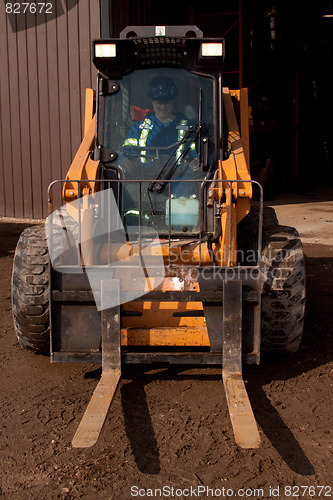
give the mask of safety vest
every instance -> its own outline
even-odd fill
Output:
[[[156,118],[155,113],[144,119],[142,122],[134,124],[130,129],[128,138],[124,142],[123,146],[137,146],[141,147],[158,146],[168,146],[174,143],[182,141],[189,128],[188,120],[178,116],[166,127]],[[178,162],[185,149],[185,144],[181,144],[177,149],[176,154],[176,159]],[[192,142],[189,149],[194,157],[196,156],[195,147],[195,143]],[[141,150],[140,154],[141,160],[145,161],[146,150]]]

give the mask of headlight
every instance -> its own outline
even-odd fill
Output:
[[[95,57],[98,58],[115,58],[116,56],[116,44],[96,44],[95,47]]]
[[[200,56],[203,57],[221,57],[223,54],[223,44],[221,43],[202,43],[201,45],[200,52]]]

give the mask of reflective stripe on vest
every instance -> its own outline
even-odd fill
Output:
[[[124,145],[135,146],[139,145],[138,144],[138,143],[137,139],[133,138],[129,138],[124,141]]]
[[[177,148],[176,155],[176,159],[177,163],[179,161],[184,150],[184,144],[182,144]],[[179,130],[178,128],[178,142],[180,142],[184,137],[186,132],[184,128],[180,128]],[[179,125],[182,127],[185,127],[187,123],[187,120],[181,120]]]
[[[139,146],[144,147],[146,147],[147,140],[149,133],[151,129],[149,128],[151,125],[151,120],[148,118],[146,118],[143,123],[143,127],[147,126],[147,128],[143,128],[139,139]],[[147,151],[145,150],[146,151],[141,151],[141,156],[142,156],[146,155]],[[143,162],[147,161],[143,158],[141,158],[141,161]]]

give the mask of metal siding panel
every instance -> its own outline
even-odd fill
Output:
[[[14,217],[14,197],[13,182],[12,159],[12,146],[11,123],[11,116],[9,80],[9,51],[8,42],[10,26],[4,9],[4,4],[1,2],[0,9],[0,36],[1,58],[0,84],[1,98],[1,103],[2,107],[1,111],[2,131],[2,142],[1,147],[3,160],[2,164],[4,184],[4,192],[5,206],[3,216]]]
[[[68,35],[68,22],[66,13],[58,18],[57,17],[58,47],[58,65],[59,105],[60,130],[61,160],[61,177],[64,178],[71,160],[71,138],[70,115],[69,75],[69,58]]]
[[[91,75],[92,71],[90,65],[86,62],[91,60],[90,49],[91,42],[90,31],[90,2],[86,1],[78,2],[79,30],[79,42],[80,48],[79,52],[80,74],[80,82],[81,116],[84,116],[85,96],[85,88],[91,87]],[[81,122],[81,137],[83,134],[84,128],[84,124]]]
[[[90,17],[89,30],[90,39],[89,48],[89,60],[92,61],[92,56],[91,51],[92,39],[99,38],[100,34],[100,21],[99,4],[99,0],[87,0],[89,4],[90,10],[90,14],[89,19]],[[96,90],[96,85],[97,71],[91,62],[90,65],[91,74],[90,81],[90,87]]]
[[[12,32],[9,36],[8,52],[9,62],[8,74],[9,82],[9,95],[11,118],[11,123],[12,165],[14,188],[14,216],[19,217],[24,217],[23,198],[22,165],[21,149],[20,122],[19,82],[18,57],[17,34]]]
[[[28,79],[27,83],[28,87],[30,107],[30,113],[28,126],[30,126],[31,136],[31,174],[33,194],[32,192],[33,208],[32,213],[26,216],[33,217],[37,214],[41,214],[43,209],[42,198],[42,188],[41,164],[40,147],[41,140],[40,131],[40,114],[41,112],[39,100],[38,69],[37,46],[36,33],[38,28],[32,27],[27,32],[28,75]]]
[[[51,139],[50,130],[50,105],[48,63],[47,28],[47,23],[39,25],[36,31],[38,74],[38,92],[40,108],[39,120],[40,122],[40,159],[39,170],[41,181],[41,193],[34,193],[34,201],[38,195],[38,205],[34,203],[34,215],[39,218],[43,217],[47,201],[47,187],[52,179],[50,156],[50,143]]]
[[[0,216],[3,216],[5,212],[5,191],[4,172],[4,167],[3,169],[4,164],[2,150],[1,150],[0,155]],[[2,145],[2,122],[1,118],[2,116],[1,95],[1,87],[0,90],[0,149]]]
[[[52,180],[59,179],[61,178],[61,150],[60,127],[59,104],[58,65],[58,41],[57,19],[53,19],[47,23],[47,56],[48,76],[47,89],[48,87],[49,110],[50,144],[49,142],[50,154],[50,175]],[[47,186],[43,186],[44,190],[47,189]]]
[[[73,159],[81,142],[82,136],[82,115],[80,93],[81,95],[81,87],[80,82],[81,78],[80,71],[79,42],[78,11],[78,3],[68,13],[68,26],[70,26],[68,33],[69,74],[70,109],[70,123],[72,136],[71,139],[71,154],[70,161]]]
[[[31,154],[31,131],[29,126],[30,106],[27,82],[29,82],[28,75],[27,44],[27,33],[24,29],[17,33],[18,65],[19,105],[20,113],[17,118],[19,122],[20,132],[20,142],[19,147],[21,152],[20,173],[22,181],[23,217],[33,213],[32,180],[31,175],[32,171]],[[16,191],[19,189],[15,186]]]
[[[98,0],[81,0],[74,7],[68,3],[69,10],[43,24],[13,33],[6,14],[4,3],[0,2],[0,85],[0,215],[10,217],[44,218],[47,214],[47,186],[51,181],[65,176],[82,138],[84,109],[85,87],[96,87],[96,71],[91,64],[91,40],[99,37],[99,7]]]

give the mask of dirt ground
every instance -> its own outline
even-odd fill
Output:
[[[0,288],[0,395],[0,497],[7,499],[61,499],[128,500],[132,498],[251,498],[260,499],[283,498],[325,498],[333,496],[332,401],[332,364],[333,230],[333,197],[321,192],[304,196],[286,195],[267,203],[276,208],[281,223],[297,226],[302,236],[306,258],[307,290],[307,317],[303,343],[298,353],[287,358],[264,357],[260,367],[245,367],[244,378],[261,434],[262,444],[258,450],[243,450],[235,446],[219,368],[172,368],[126,367],[99,441],[92,449],[72,449],[71,440],[100,376],[100,366],[50,364],[48,357],[38,356],[24,350],[17,343],[11,317],[10,284],[14,251],[19,234],[28,223],[0,220],[0,273],[2,284]]]

